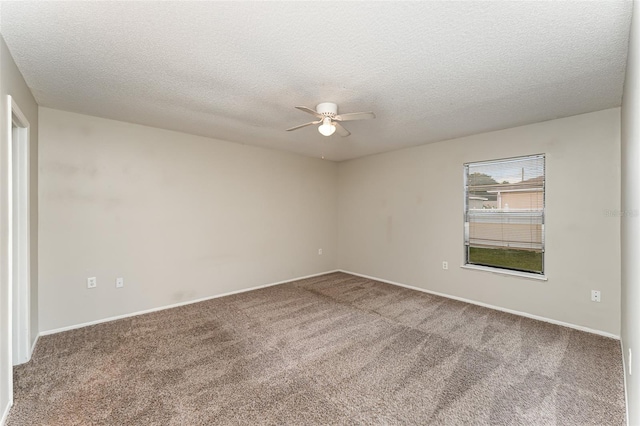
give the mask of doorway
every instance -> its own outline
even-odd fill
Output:
[[[12,349],[12,364],[17,365],[27,362],[31,358],[30,333],[30,251],[29,234],[30,214],[29,191],[29,122],[11,97],[9,97],[11,128],[9,151],[10,165],[9,177],[10,201],[9,211],[10,247],[9,269],[12,307],[11,311]]]

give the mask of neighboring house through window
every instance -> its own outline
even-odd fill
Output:
[[[538,274],[544,274],[545,159],[543,154],[531,156],[479,162],[465,164],[465,236],[466,264]]]

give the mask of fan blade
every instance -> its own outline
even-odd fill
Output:
[[[350,132],[346,129],[339,123],[337,122],[332,123],[334,124],[336,129],[336,133],[342,137],[346,137],[350,135]]]
[[[335,120],[340,121],[349,121],[367,119],[371,119],[375,118],[375,114],[372,112],[360,112],[356,113],[350,113],[338,115],[334,117]]]
[[[306,123],[298,126],[296,126],[285,130],[287,131],[291,131],[295,130],[308,126],[321,123],[321,121],[315,121],[313,122]]]
[[[306,112],[318,118],[323,118],[323,116],[314,110],[304,106],[297,106],[294,108],[296,108],[304,112]]]

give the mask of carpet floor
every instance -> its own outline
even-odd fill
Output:
[[[61,333],[40,338],[31,362],[14,368],[15,402],[6,425],[63,425],[372,424],[623,425],[626,420],[620,347],[619,341],[342,273],[331,274]]]

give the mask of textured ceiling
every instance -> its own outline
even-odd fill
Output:
[[[619,106],[621,101],[632,2],[618,1],[584,2],[2,2],[1,31],[39,105],[244,143],[339,160],[472,134]],[[353,134],[346,138],[321,136],[313,126],[289,133],[284,129],[310,121],[312,117],[293,108],[298,104],[314,108],[318,102],[338,102],[341,112],[375,111],[377,119],[344,124]]]

